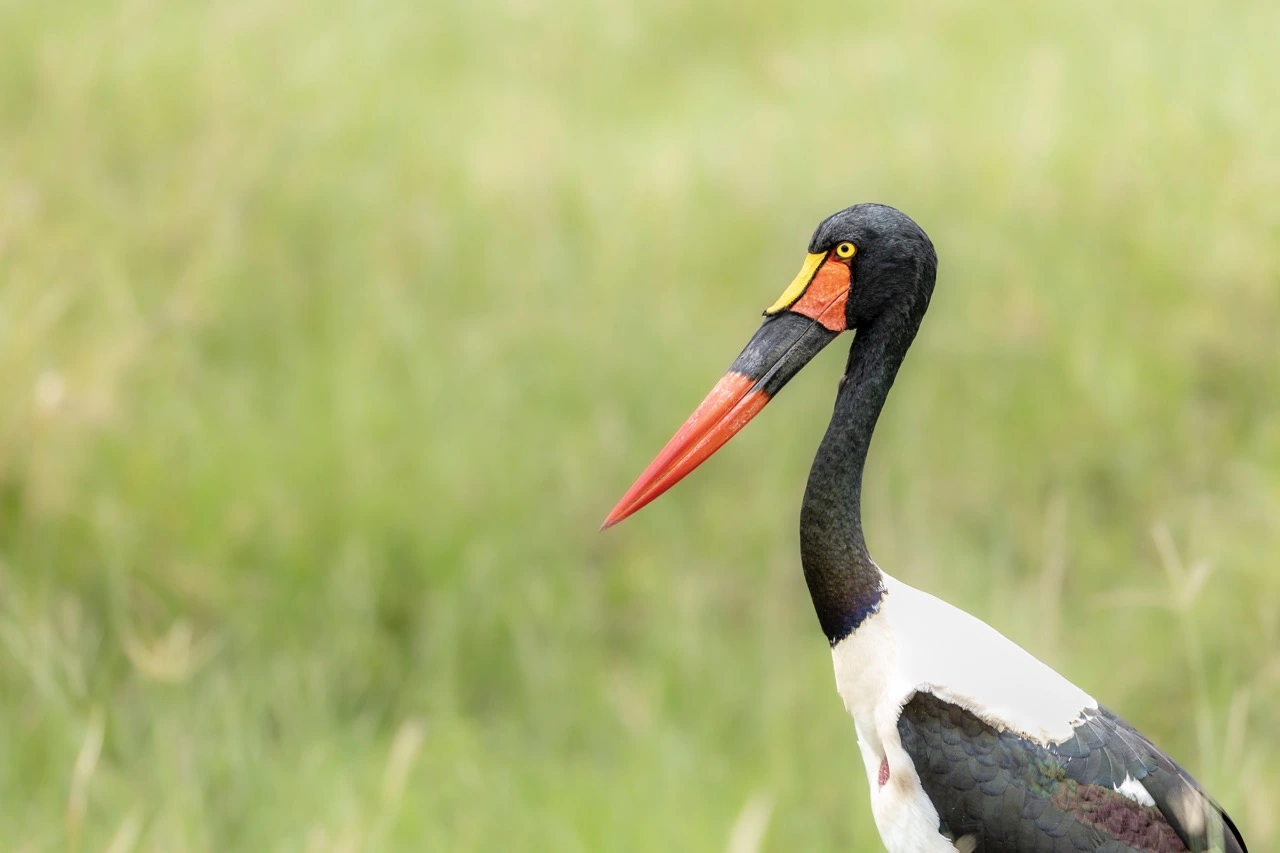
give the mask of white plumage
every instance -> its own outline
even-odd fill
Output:
[[[873,816],[889,853],[917,851],[953,851],[955,847],[938,833],[939,815],[921,786],[912,761],[900,744],[898,721],[905,703],[921,690],[967,709],[991,725],[1045,744],[1069,738],[1084,710],[1097,708],[1096,700],[978,618],[883,573],[884,596],[879,609],[832,649],[837,689],[855,725],[871,792]],[[889,763],[889,782],[882,787],[878,784],[882,760]]]

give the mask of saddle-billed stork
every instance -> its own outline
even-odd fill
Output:
[[[1151,742],[1079,688],[981,621],[884,573],[869,556],[859,516],[863,470],[875,424],[928,306],[935,282],[936,255],[930,239],[913,220],[892,207],[861,203],[826,218],[814,231],[803,266],[729,370],[608,516],[603,526],[612,526],[659,496],[725,444],[819,351],[847,329],[856,331],[830,423],[811,468],[799,519],[803,571],[820,624],[831,646],[837,689],[853,721],[870,786],[873,818],[890,853],[1089,851],[1246,851],[1243,839],[1225,812],[1190,775]]]

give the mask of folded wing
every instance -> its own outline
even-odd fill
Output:
[[[913,760],[923,788],[938,811],[942,832],[952,838],[976,837],[978,853],[1060,853],[1083,851],[1114,853],[1175,853],[1179,851],[1248,853],[1242,839],[1229,818],[1192,777],[1132,727],[1104,708],[1086,711],[1068,739],[1046,745],[986,723],[968,709],[920,691],[905,704],[898,725],[903,747]]]

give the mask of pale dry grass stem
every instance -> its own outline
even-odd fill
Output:
[[[773,798],[764,792],[755,792],[745,801],[732,826],[725,849],[727,853],[758,853],[762,848],[775,803]]]

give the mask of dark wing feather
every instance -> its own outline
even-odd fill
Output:
[[[1046,746],[1009,731],[997,729],[961,707],[921,691],[905,705],[898,726],[903,745],[914,763],[923,787],[939,813],[942,832],[955,840],[969,834],[977,839],[979,853],[1170,853],[1218,850],[1227,853],[1247,853],[1243,840],[1225,813],[1188,774],[1149,741],[1106,709],[1086,712],[1068,740]],[[1146,806],[1116,791],[1129,777],[1143,786],[1156,804]]]
[[[1096,712],[1086,714],[1076,731],[1088,727],[1093,734],[1091,740],[1102,743],[1094,752],[1100,752],[1107,758],[1111,773],[1097,777],[1103,783],[1113,780],[1115,785],[1123,782],[1126,774],[1141,783],[1151,795],[1162,815],[1192,851],[1221,849],[1229,853],[1247,853],[1243,839],[1228,815],[1191,775],[1134,728],[1105,707],[1099,707]]]

